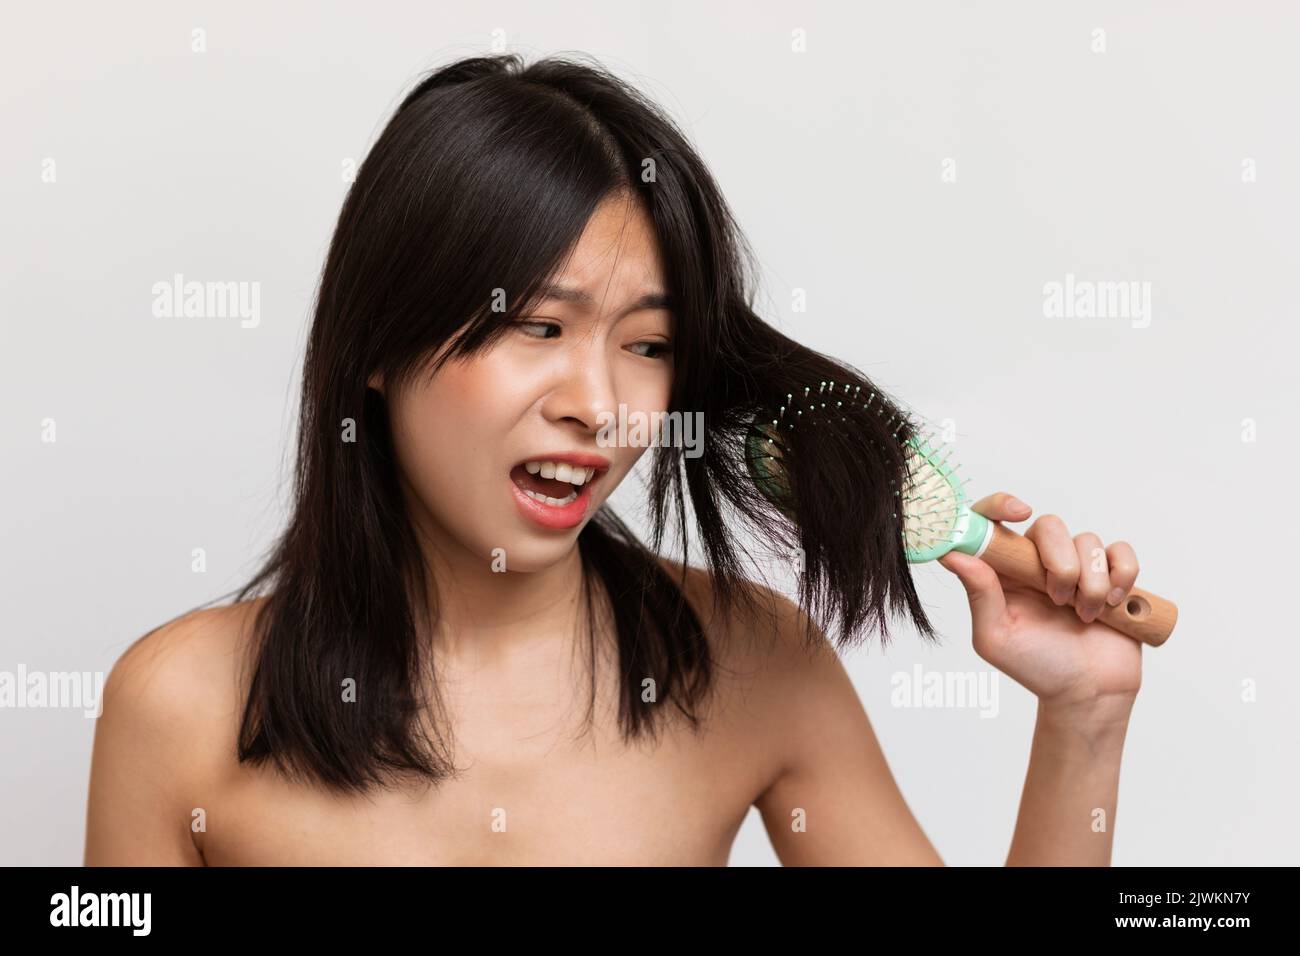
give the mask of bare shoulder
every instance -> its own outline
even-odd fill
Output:
[[[111,705],[138,720],[165,726],[212,718],[227,711],[239,694],[238,678],[248,650],[253,614],[262,601],[258,600],[194,611],[167,622],[136,640],[117,660],[105,685],[105,716]]]
[[[714,640],[714,650],[730,664],[763,670],[773,680],[782,680],[808,673],[831,662],[838,663],[838,658],[822,631],[808,617],[794,600],[777,590],[750,580],[740,581],[740,591],[747,600],[736,601],[730,609],[724,610],[715,603],[715,586],[713,576],[707,569],[683,565],[662,557],[660,563],[674,580],[681,581],[685,571],[685,594]]]
[[[88,865],[186,864],[195,862],[197,852],[190,838],[190,813],[214,779],[231,765],[242,697],[240,686],[256,601],[190,612],[152,630],[134,642],[115,663],[104,686],[101,714],[96,724],[88,802],[86,861]]]
[[[735,602],[729,612],[715,605],[714,578],[707,569],[687,566],[684,590],[708,632],[725,697],[738,709],[747,732],[754,734],[766,760],[780,771],[788,766],[806,732],[819,701],[850,694],[856,702],[856,694],[833,646],[793,599],[770,587],[746,579],[740,587],[749,600]],[[675,580],[681,580],[682,564],[663,560],[664,567]]]
[[[737,693],[727,695],[739,703],[740,725],[764,769],[765,785],[754,800],[780,861],[787,865],[906,865],[942,863],[897,786],[859,696],[839,656],[823,633],[790,598],[762,585],[748,581],[749,607],[738,605],[726,621],[710,620],[711,637],[722,627],[727,639],[719,644],[725,665],[735,672]],[[687,570],[687,594],[706,608],[701,619],[709,620],[707,608],[712,601],[710,575],[702,569]],[[680,574],[681,565],[667,564],[666,569]]]

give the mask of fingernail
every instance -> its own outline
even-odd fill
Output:
[[[1028,507],[1023,501],[1015,497],[1008,497],[1005,501],[1005,505],[1010,508],[1017,509],[1023,509]]]
[[[1069,590],[1058,590],[1053,593],[1052,598],[1057,605],[1064,605],[1069,602],[1070,597]]]
[[[1121,601],[1125,594],[1125,590],[1118,588],[1114,588],[1109,593],[1107,597],[1107,603],[1112,606],[1117,606]]]

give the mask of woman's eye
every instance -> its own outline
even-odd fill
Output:
[[[555,337],[562,334],[562,328],[558,323],[524,319],[518,320],[513,324],[519,327],[530,337],[545,339]],[[670,356],[672,351],[672,342],[644,341],[633,344],[630,348],[647,350],[635,353],[653,359],[663,359]]]
[[[557,335],[561,328],[554,323],[528,320],[520,320],[515,324],[524,328],[540,328],[544,330],[555,329]],[[554,337],[545,332],[539,335],[533,332],[524,332],[531,337],[544,338]]]
[[[671,342],[647,341],[634,344],[633,348],[644,347],[651,351],[648,353],[639,353],[649,358],[662,359],[672,354]]]

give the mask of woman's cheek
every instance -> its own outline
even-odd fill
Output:
[[[397,416],[399,433],[394,436],[398,462],[405,480],[417,494],[425,508],[437,515],[439,511],[438,504],[451,490],[449,463],[456,459],[456,449],[449,445],[449,435],[443,434],[444,424],[438,417],[428,415],[418,402],[409,402],[400,409]]]
[[[493,383],[501,368],[481,361],[463,370],[447,365],[427,387],[407,394],[394,412],[401,436],[395,436],[399,464],[407,481],[437,526],[474,554],[490,555],[493,548],[506,547],[513,502],[510,490],[507,448],[510,428],[517,410]]]
[[[474,436],[462,433],[459,437],[454,429],[442,432],[435,428],[422,429],[419,419],[406,423],[407,442],[399,452],[399,462],[407,481],[425,512],[439,531],[473,554],[489,555],[493,547],[501,546],[502,529],[498,527],[508,491],[504,484],[508,477],[497,478],[481,460],[472,467],[476,455],[483,456],[483,447],[475,448]]]

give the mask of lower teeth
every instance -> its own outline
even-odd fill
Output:
[[[521,489],[531,498],[538,501],[553,507],[563,507],[575,501],[578,495],[577,491],[573,491],[563,499],[559,499],[541,494],[527,489]]]

